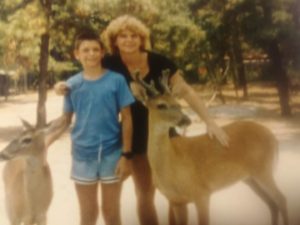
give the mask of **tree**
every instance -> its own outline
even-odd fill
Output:
[[[294,0],[285,1],[281,0],[272,0],[268,1],[260,0],[254,1],[246,0],[247,4],[250,6],[247,15],[244,20],[243,32],[248,41],[252,43],[252,46],[257,46],[264,50],[269,56],[271,63],[271,71],[276,82],[278,91],[281,110],[281,114],[284,116],[291,116],[291,109],[289,103],[289,94],[288,65],[295,60],[296,55],[299,57],[299,45],[297,40],[299,40],[299,31],[293,18],[292,8],[298,3]],[[298,53],[296,54],[290,54],[290,49],[298,49]]]
[[[262,50],[267,53],[271,62],[271,69],[273,77],[277,84],[281,113],[284,117],[291,115],[291,110],[289,104],[289,94],[288,69],[291,65],[295,66],[299,60],[299,28],[299,21],[296,16],[299,11],[299,3],[295,0],[290,0],[286,1],[280,0],[245,0],[237,1],[231,0],[226,2],[213,0],[214,1],[198,0],[193,6],[197,8],[193,10],[198,13],[199,20],[202,21],[206,19],[200,9],[207,10],[205,16],[209,13],[215,17],[222,19],[216,19],[215,26],[212,22],[208,29],[204,28],[208,34],[215,34],[215,36],[208,36],[207,41],[210,46],[221,46],[215,44],[217,35],[222,35],[226,47],[226,51],[231,55],[231,59],[236,62],[236,66],[240,82],[244,87],[244,97],[247,93],[245,87],[245,71],[243,67],[243,61],[242,52],[246,50],[243,46],[249,46],[253,50]],[[220,56],[223,48],[211,48],[211,55],[215,55],[218,51]],[[199,25],[203,26],[203,23]]]
[[[48,73],[49,48],[50,37],[49,30],[51,10],[52,4],[52,0],[40,0],[40,2],[42,9],[44,13],[44,17],[46,22],[46,28],[44,32],[41,36],[40,54],[39,61],[39,69],[40,73],[38,81],[38,91],[39,95],[38,96],[37,117],[37,127],[41,127],[45,126],[46,122],[46,109],[45,104],[47,96],[47,84],[46,84]]]
[[[32,70],[39,73],[39,97],[38,123],[41,127],[46,121],[46,110],[43,105],[46,100],[46,84],[50,74],[58,74],[66,68],[70,71],[77,67],[72,56],[72,41],[75,34],[84,27],[91,27],[101,32],[112,19],[122,14],[129,13],[143,20],[152,30],[151,38],[153,43],[153,49],[166,55],[173,59],[186,73],[188,80],[199,80],[198,68],[204,68],[208,71],[206,79],[215,80],[220,83],[225,82],[224,73],[229,64],[231,70],[239,79],[239,84],[243,87],[244,97],[247,96],[247,82],[243,59],[243,55],[249,51],[256,51],[268,54],[274,74],[273,78],[277,81],[281,107],[283,115],[290,115],[288,88],[288,71],[299,69],[300,61],[299,51],[300,47],[299,40],[300,34],[299,23],[299,0],[238,0],[219,1],[215,0],[179,0],[175,2],[171,0],[98,0],[4,0],[0,2],[1,11],[0,20],[0,58],[3,65],[14,68],[21,68],[25,71]]]
[[[215,74],[214,78],[219,76],[217,72],[211,72],[214,70],[220,70],[224,71],[224,61],[229,61],[232,78],[235,84],[236,88],[242,87],[243,91],[243,97],[248,98],[248,92],[246,74],[244,63],[245,42],[241,28],[241,23],[243,16],[244,8],[246,7],[243,1],[196,1],[191,7],[197,20],[197,22],[207,33],[205,40],[209,57],[206,58],[207,64],[210,68],[211,74]],[[224,79],[221,77],[219,82],[224,83]]]
[[[7,67],[19,68],[24,67],[26,71],[38,68],[39,75],[38,78],[38,90],[37,121],[37,126],[42,128],[46,123],[46,111],[45,104],[47,96],[47,86],[50,42],[50,37],[53,32],[52,26],[53,22],[52,20],[53,14],[52,5],[61,6],[65,4],[65,1],[45,0],[35,0],[29,1],[27,0],[17,4],[17,2],[10,2],[3,11],[5,11],[0,28],[0,32],[5,32],[4,38],[1,41],[1,45],[4,50],[2,53],[2,60]],[[24,20],[28,22],[24,24]]]
[[[3,16],[0,22],[0,31],[1,35],[0,44],[0,50],[1,48],[0,57],[1,67],[7,71],[14,70],[21,75],[25,75],[28,70],[35,67],[35,62],[38,58],[39,48],[38,50],[39,42],[38,37],[43,30],[44,25],[44,21],[41,16],[42,16],[33,1],[25,1],[28,3],[25,5],[20,3],[20,5],[15,3],[14,1],[11,1],[9,6],[6,6],[9,8],[2,8]],[[28,22],[24,24],[24,18]],[[35,20],[32,20],[31,17],[35,17]],[[18,10],[12,10],[12,8],[16,9]]]

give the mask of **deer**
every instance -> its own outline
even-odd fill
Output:
[[[164,88],[164,93],[159,93],[154,86],[145,82],[137,77],[136,82],[146,90],[146,95],[136,96],[147,107],[149,120],[148,145],[148,158],[155,187],[168,199],[170,206],[171,224],[178,225],[187,225],[187,204],[192,202],[196,206],[198,225],[209,225],[209,207],[211,193],[241,181],[246,183],[270,209],[272,225],[279,225],[281,215],[283,225],[289,225],[286,198],[279,189],[274,179],[273,169],[278,153],[278,142],[275,136],[267,127],[252,121],[236,121],[222,127],[229,137],[229,146],[224,146],[216,140],[211,138],[206,134],[191,136],[180,135],[173,131],[175,126],[186,126],[191,123],[188,117],[184,114],[180,105],[168,85],[168,78],[163,78],[161,83]]]
[[[5,201],[8,217],[11,225],[46,225],[47,217],[47,212],[50,205],[53,194],[52,181],[50,168],[47,159],[47,148],[63,133],[66,128],[66,120],[64,116],[61,116],[54,120],[47,126],[43,128],[37,128],[31,125],[28,121],[22,120],[24,131],[9,143],[0,153],[0,161],[6,161],[3,172],[3,176],[5,193]]]

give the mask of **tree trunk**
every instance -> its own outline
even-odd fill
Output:
[[[272,70],[274,74],[277,85],[277,87],[279,98],[281,110],[281,115],[284,116],[290,116],[291,114],[291,109],[289,103],[289,94],[288,79],[286,69],[284,66],[283,62],[282,55],[279,48],[278,42],[275,38],[269,42],[270,44],[265,46],[268,48],[266,49],[269,55],[271,62]],[[273,26],[272,19],[272,6],[270,1],[262,1],[262,5],[266,21],[271,27]]]
[[[245,68],[244,66],[242,52],[239,40],[238,41],[237,35],[233,35],[232,47],[233,51],[234,63],[237,76],[237,79],[238,87],[242,87],[243,91],[243,98],[248,98],[248,91],[247,82],[245,74]]]
[[[39,66],[40,72],[38,80],[38,95],[37,116],[37,127],[42,127],[46,125],[46,108],[45,104],[47,99],[47,87],[48,69],[49,47],[50,38],[49,31],[49,24],[51,8],[52,4],[52,0],[40,0],[41,5],[42,5],[45,12],[46,19],[48,26],[46,31],[41,37],[40,55]]]
[[[283,64],[282,56],[280,52],[278,44],[276,40],[274,40],[270,43],[269,50],[269,55],[271,60],[271,64],[273,68],[273,72],[276,80],[279,98],[280,101],[281,113],[282,116],[291,116],[291,109],[289,103],[289,94],[288,79],[286,70]]]
[[[40,72],[38,80],[38,96],[37,117],[37,126],[39,127],[43,127],[46,123],[46,109],[45,105],[47,97],[47,82],[48,70],[47,72],[48,67],[48,63],[49,43],[49,34],[47,33],[42,35],[41,40],[40,56],[40,60],[39,64]]]

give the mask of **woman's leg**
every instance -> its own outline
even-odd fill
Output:
[[[75,186],[79,202],[80,210],[80,214],[81,220],[80,225],[96,225],[97,220],[98,216],[98,204],[97,195],[98,185],[97,183],[93,184],[87,184],[89,185],[75,183]]]
[[[116,182],[114,183],[107,184],[103,183],[101,186],[102,192],[102,207],[103,217],[106,225],[121,225],[120,206],[120,198],[122,183],[120,182]]]
[[[156,212],[154,203],[154,199],[155,189],[152,181],[151,172],[148,160],[146,154],[136,154],[132,160],[132,175],[135,186],[136,195],[137,199],[137,208],[139,220],[141,225],[158,225],[158,220]]]

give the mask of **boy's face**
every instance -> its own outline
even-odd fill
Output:
[[[103,50],[97,41],[91,40],[83,40],[77,49],[75,49],[74,54],[77,60],[80,62],[84,69],[94,68],[95,67],[99,67],[101,64],[101,60],[104,54],[104,52]]]

